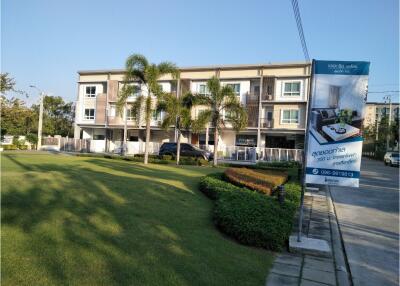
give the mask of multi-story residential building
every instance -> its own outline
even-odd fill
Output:
[[[206,81],[213,76],[217,76],[223,85],[231,85],[241,102],[248,111],[248,127],[244,130],[236,132],[227,124],[220,134],[219,143],[221,151],[228,146],[241,146],[281,148],[293,149],[298,148],[303,148],[311,67],[310,63],[303,62],[299,63],[271,64],[236,65],[206,66],[180,68],[180,79],[174,82],[170,76],[162,77],[159,82],[164,91],[174,93],[178,96],[189,91],[195,93],[207,93]],[[119,91],[123,84],[124,70],[89,70],[79,71],[78,96],[76,105],[75,138],[92,139],[94,148],[98,151],[112,151],[120,145],[123,139],[123,129],[126,121],[128,132],[128,152],[136,152],[130,147],[130,142],[145,142],[145,129],[144,118],[136,119],[130,110],[130,104],[135,101],[137,95],[133,94],[128,100],[126,111],[121,115],[117,112],[116,103]],[[165,115],[154,113],[151,122],[151,141],[158,143],[174,140],[174,131],[165,131],[160,128],[160,123]],[[189,130],[183,134],[183,141],[194,144],[206,145],[206,129],[201,134],[194,134]],[[209,144],[214,145],[213,129],[211,125],[209,129]],[[201,107],[195,107],[191,113],[194,117],[201,111]],[[146,90],[141,89],[143,94],[147,95]],[[134,82],[128,84],[140,84]]]
[[[392,103],[391,106],[391,112],[389,103],[375,102],[367,102],[366,107],[366,113],[364,123],[364,127],[373,126],[374,126],[378,123],[379,125],[380,120],[384,117],[389,116],[390,113],[391,115],[391,121],[399,120],[400,116],[399,109],[399,103]]]

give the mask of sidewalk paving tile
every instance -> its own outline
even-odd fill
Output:
[[[317,282],[325,283],[329,285],[336,285],[336,282],[335,273],[322,271],[320,270],[307,268],[303,268],[302,277],[303,278],[309,280],[311,280]]]
[[[273,268],[269,271],[272,273],[278,274],[295,277],[300,277],[300,273],[301,267],[300,265],[293,265],[282,263],[276,262],[273,264]]]
[[[299,278],[281,275],[273,273],[270,273],[267,280],[266,285],[269,286],[283,286],[281,285],[290,286],[297,286],[298,284],[298,280]]]

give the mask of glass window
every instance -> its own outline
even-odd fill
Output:
[[[110,104],[109,116],[114,116],[112,117],[116,116],[116,105],[114,104]]]
[[[300,96],[300,82],[285,82],[284,85],[284,96]]]
[[[282,118],[281,122],[284,123],[288,123],[286,124],[293,123],[299,123],[299,110],[295,109],[291,109],[287,110],[283,110],[282,113]]]
[[[227,86],[230,86],[236,95],[236,96],[240,96],[240,84],[227,84]]]
[[[89,120],[93,120],[95,115],[95,110],[93,109],[85,109],[84,118],[85,119]]]
[[[199,94],[205,95],[210,93],[209,92],[208,88],[206,84],[200,84],[199,87],[199,91],[198,89]]]
[[[85,92],[85,96],[88,97],[96,97],[96,86],[86,86]]]
[[[131,121],[136,120],[136,114],[135,114],[133,109],[132,108],[128,108],[126,111],[126,116],[128,121]]]
[[[155,110],[153,110],[152,116],[152,120],[157,121],[161,120],[161,112],[159,112]]]

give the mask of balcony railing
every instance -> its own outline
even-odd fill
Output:
[[[262,97],[262,101],[273,101],[274,99],[274,98],[273,94],[271,94],[263,93],[261,99]]]
[[[273,119],[271,119],[261,118],[260,120],[261,128],[273,128]]]

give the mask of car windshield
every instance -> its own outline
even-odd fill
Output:
[[[199,151],[203,151],[203,150],[196,146],[192,145],[191,145],[195,150]]]
[[[399,158],[399,153],[392,153],[392,157],[397,158]]]

